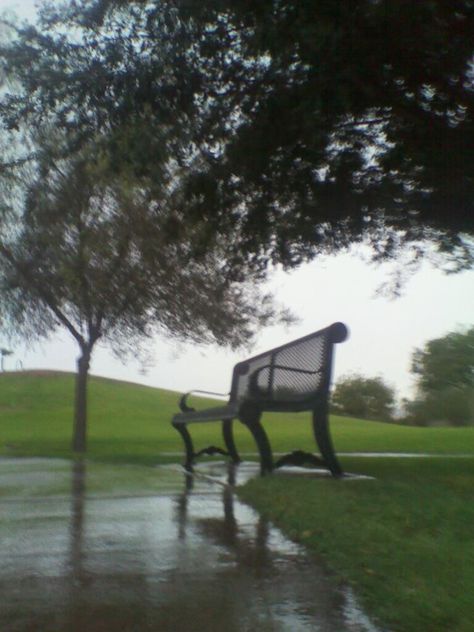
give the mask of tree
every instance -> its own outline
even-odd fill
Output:
[[[98,102],[102,119],[115,130],[126,124],[128,133],[121,157],[133,162],[137,174],[153,174],[163,137],[155,132],[164,119],[185,129],[188,139],[176,145],[177,161],[187,177],[181,179],[184,207],[189,215],[204,214],[223,231],[239,228],[233,247],[234,261],[246,257],[264,270],[270,262],[293,266],[321,251],[333,251],[366,239],[378,258],[396,257],[407,243],[415,259],[437,250],[453,266],[472,266],[472,236],[474,229],[474,156],[471,148],[474,136],[474,94],[472,64],[474,49],[474,8],[470,0],[441,1],[373,0],[304,2],[267,0],[252,4],[233,0],[124,2],[119,0],[82,0],[61,11],[45,11],[41,34],[33,29],[21,31],[19,45],[7,58],[31,86],[35,82],[34,99],[26,104],[12,101],[3,110],[13,125],[18,108],[31,108],[66,95],[69,108],[80,112],[89,125],[87,104]],[[84,52],[79,37],[72,44],[64,39],[64,28],[73,26],[94,49],[88,73],[64,72],[64,59]],[[57,57],[40,54],[45,48],[61,50]],[[163,93],[173,93],[169,107],[163,107]],[[143,125],[150,130],[143,146]]]
[[[207,248],[204,252],[198,245],[206,224],[188,223],[172,203],[172,196],[163,199],[160,207],[129,180],[126,172],[112,173],[108,159],[94,142],[72,156],[62,157],[62,135],[48,128],[30,139],[35,145],[36,160],[19,166],[4,175],[4,190],[11,189],[10,204],[4,194],[0,240],[0,284],[4,322],[15,335],[37,339],[62,326],[74,337],[80,349],[77,370],[73,441],[73,450],[80,453],[86,450],[87,418],[87,380],[91,356],[98,341],[109,343],[116,349],[138,352],[140,342],[159,330],[168,336],[203,343],[215,342],[222,345],[235,346],[247,343],[256,327],[271,320],[277,313],[268,297],[260,297],[244,283],[236,283],[225,274],[222,263],[225,252],[225,239],[213,243],[206,237]]]
[[[380,377],[374,378],[368,378],[357,375],[350,375],[339,380],[335,387],[331,400],[332,410],[338,414],[347,415],[367,419],[390,420],[394,404],[394,392],[392,388],[386,385]]]
[[[474,326],[465,331],[452,332],[442,337],[428,341],[422,349],[416,349],[413,354],[411,369],[417,380],[417,397],[412,401],[407,401],[406,406],[409,420],[415,423],[424,424],[436,421],[443,421],[458,425],[474,422]]]
[[[134,27],[120,23],[107,33],[118,47],[116,53],[95,37],[79,31],[61,33],[53,27],[42,32],[32,27],[11,27],[12,36],[3,49],[4,59],[15,62],[3,66],[5,80],[0,101],[2,161],[0,172],[0,279],[2,316],[12,335],[34,340],[48,335],[58,327],[64,327],[79,345],[72,449],[80,453],[86,450],[87,420],[87,380],[91,356],[98,341],[110,344],[115,350],[138,353],[140,341],[158,331],[179,339],[232,346],[247,344],[258,327],[279,318],[287,319],[287,312],[276,309],[270,296],[258,292],[253,283],[260,279],[255,267],[243,261],[231,267],[225,265],[233,234],[214,228],[207,217],[188,217],[183,210],[179,153],[190,132],[185,122],[185,99],[179,100],[180,80],[172,81],[180,53],[163,24],[163,37],[155,47],[154,60],[161,59],[161,119],[154,124],[153,180],[146,173],[137,174],[136,162],[125,160],[125,144],[130,150],[130,137],[141,125],[139,156],[150,134],[140,116],[122,119],[120,111],[124,101],[134,98],[133,86],[126,80],[109,86],[111,60],[122,69],[128,58],[117,56]]]
[[[415,350],[412,358],[411,371],[417,378],[418,389],[423,393],[439,390],[449,387],[458,387],[465,386],[474,388],[474,326],[465,331],[451,332],[442,337],[428,341],[423,348]]]
[[[412,400],[404,400],[404,406],[406,413],[405,418],[405,422],[410,424],[424,426],[439,424],[459,426],[474,424],[474,389],[464,386],[457,386],[455,387],[447,387],[441,390],[420,394]]]

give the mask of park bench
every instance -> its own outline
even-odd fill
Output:
[[[173,416],[171,423],[182,436],[186,453],[185,468],[192,473],[194,461],[201,455],[221,454],[230,457],[234,463],[240,463],[240,458],[234,441],[232,425],[235,418],[241,421],[251,432],[259,449],[261,473],[265,474],[282,465],[312,465],[326,468],[336,477],[341,477],[343,473],[333,448],[328,425],[328,401],[334,344],[342,342],[347,338],[347,327],[341,323],[334,323],[328,327],[238,363],[233,370],[229,400],[225,405],[199,410],[188,406],[187,399],[193,393],[217,395],[204,391],[190,391],[182,396],[179,403],[181,412]],[[263,412],[297,412],[311,411],[314,435],[322,457],[297,449],[274,462],[269,440],[260,420]],[[188,424],[221,421],[225,450],[212,445],[195,453]]]

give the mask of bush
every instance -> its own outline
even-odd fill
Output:
[[[416,425],[425,425],[448,424],[456,426],[474,425],[474,392],[472,388],[468,387],[451,387],[440,390],[427,393],[423,396],[412,401],[405,401],[405,405],[407,413],[406,422]]]
[[[374,378],[367,378],[357,375],[353,375],[342,378],[336,385],[331,401],[331,409],[333,413],[353,416],[366,419],[391,420],[392,416],[392,412],[394,404],[394,391],[390,386],[386,385],[380,377]]]

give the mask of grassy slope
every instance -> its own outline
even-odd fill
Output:
[[[100,378],[91,378],[89,395],[89,456],[101,459],[153,463],[163,460],[162,452],[183,452],[180,436],[170,425],[170,419],[177,410],[177,393],[138,385]],[[0,373],[0,454],[19,454],[68,456],[71,438],[74,388],[74,377],[70,374],[55,372],[29,373]],[[416,428],[334,417],[332,421],[332,432],[337,451],[387,451],[452,453],[474,451],[474,428],[461,429],[449,428]],[[272,445],[276,452],[314,445],[308,414],[286,415],[265,416]],[[191,427],[197,448],[211,443],[221,445],[219,424],[199,424]],[[235,424],[237,445],[242,452],[256,452],[255,446],[249,432],[239,424]],[[197,400],[199,405],[204,406],[209,402]]]
[[[251,482],[241,493],[248,500],[267,513],[289,533],[327,560],[340,576],[352,582],[367,608],[393,630],[408,632],[417,630],[471,632],[474,615],[471,597],[474,592],[474,459],[357,459],[346,456],[341,459],[346,470],[376,475],[375,481],[339,481],[284,477],[280,475]],[[164,452],[182,452],[181,439],[169,422],[177,407],[177,393],[93,377],[90,388],[89,456],[98,460],[150,464],[165,460]],[[5,373],[0,375],[0,454],[68,456],[71,434],[74,381],[72,375],[47,372],[43,374]],[[337,417],[332,419],[333,438],[338,451],[378,451],[431,452],[440,454],[474,452],[474,428],[413,428]],[[301,415],[268,416],[266,424],[275,451],[314,445],[307,416]],[[197,444],[220,444],[218,424],[201,424],[191,429]],[[242,451],[256,451],[247,429],[236,423],[237,444]]]

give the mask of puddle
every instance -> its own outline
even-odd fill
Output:
[[[204,476],[188,477],[177,467],[144,468],[71,464],[66,461],[13,459],[0,460],[0,628],[4,632],[115,632],[223,630],[227,632],[268,631],[374,632],[375,628],[360,610],[350,590],[335,583],[323,568],[318,567],[301,546],[288,541],[283,534],[246,505],[239,502],[226,482],[235,482],[234,470],[215,462],[199,469]],[[255,463],[238,468],[238,483],[259,472]],[[70,488],[65,494],[65,478]]]

